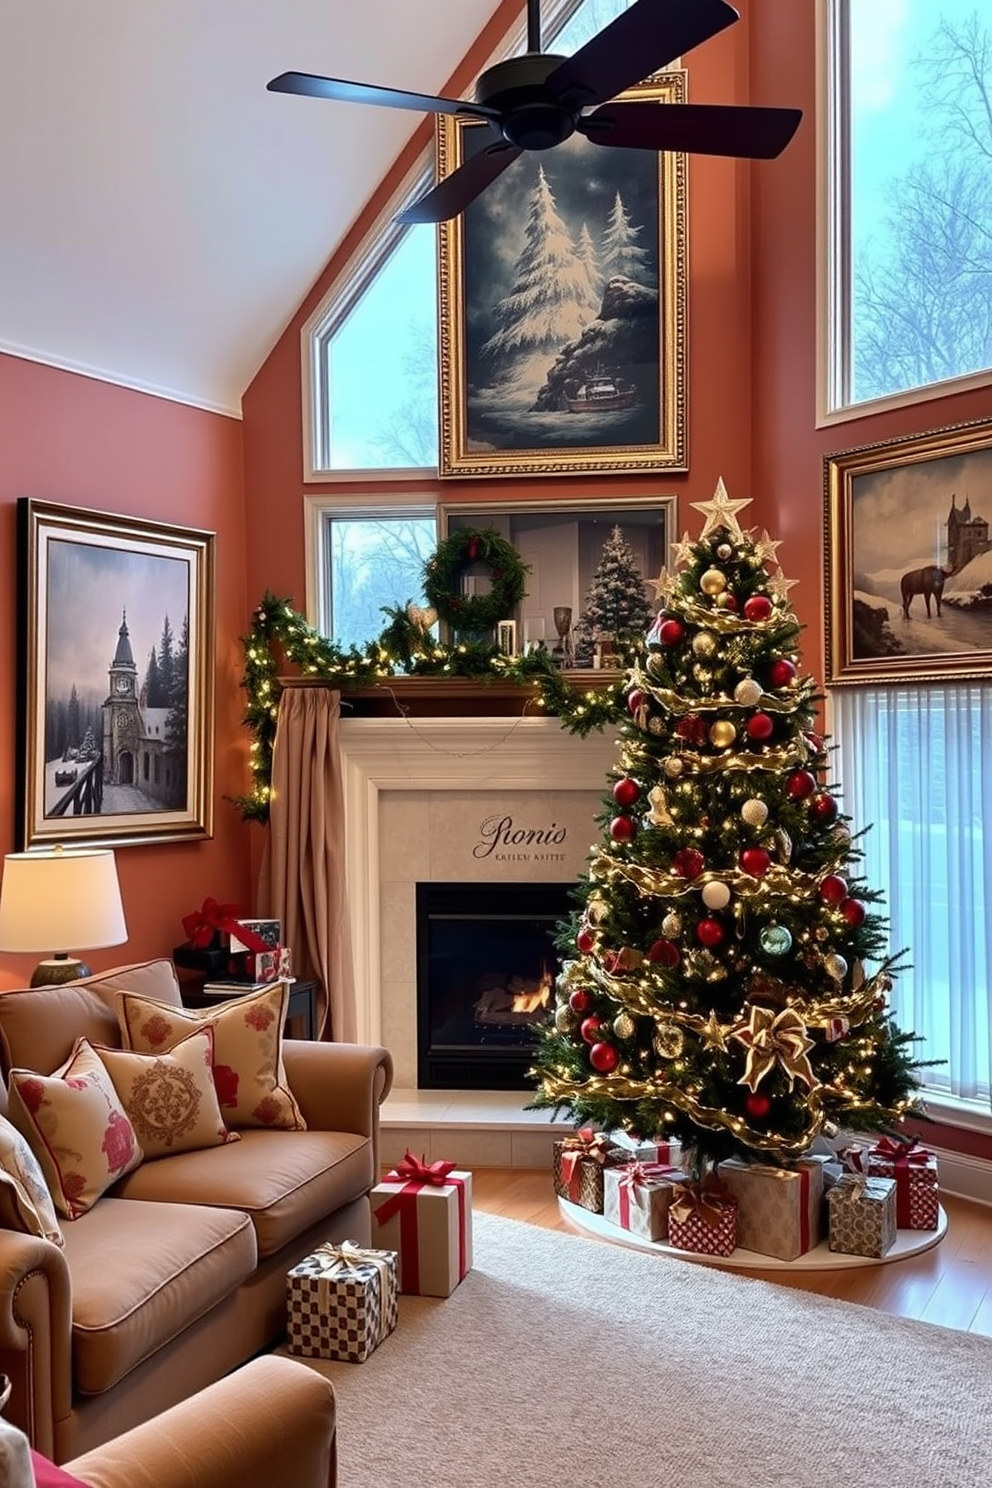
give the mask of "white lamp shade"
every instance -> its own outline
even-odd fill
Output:
[[[111,850],[55,850],[9,854],[4,858],[3,877],[0,886],[0,950],[11,952],[34,952],[87,950],[117,945],[126,941],[127,935],[114,854]]]

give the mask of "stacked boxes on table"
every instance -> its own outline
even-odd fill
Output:
[[[740,1247],[757,1253],[791,1261],[813,1249],[822,1238],[823,1190],[823,1165],[819,1159],[802,1159],[787,1169],[732,1158],[723,1162],[718,1167],[718,1176],[738,1202],[738,1227],[737,1242]]]
[[[371,1192],[374,1237],[380,1244],[399,1253],[399,1288],[402,1293],[448,1297],[472,1266],[472,1173],[456,1170],[453,1162],[427,1162],[408,1151],[401,1162]]]
[[[629,1153],[615,1143],[606,1134],[584,1127],[574,1135],[555,1142],[553,1148],[553,1174],[554,1188],[557,1195],[593,1212],[602,1214],[604,1209],[604,1168],[621,1164],[629,1160]]]
[[[936,1154],[914,1143],[884,1138],[869,1149],[866,1158],[867,1176],[893,1178],[896,1185],[896,1212],[898,1229],[937,1230],[939,1217],[938,1168]]]
[[[360,1248],[347,1241],[342,1245],[323,1245],[292,1268],[287,1277],[287,1328],[289,1352],[301,1355],[362,1363],[397,1325],[397,1259],[393,1252]]]
[[[651,1241],[663,1240],[667,1237],[669,1209],[677,1184],[689,1182],[688,1175],[663,1163],[633,1162],[603,1169],[604,1197],[604,1218],[635,1235]]]
[[[844,1175],[826,1194],[829,1214],[829,1247],[831,1251],[879,1258],[885,1255],[895,1242],[897,1227],[896,1204],[896,1181],[890,1178],[871,1178],[856,1172]]]

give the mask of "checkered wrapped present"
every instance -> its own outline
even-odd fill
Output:
[[[737,1246],[737,1201],[717,1178],[712,1175],[701,1181],[676,1186],[668,1214],[668,1242],[675,1249],[728,1257]]]
[[[557,1195],[593,1212],[603,1214],[604,1204],[603,1169],[608,1166],[616,1166],[629,1160],[628,1154],[603,1133],[594,1131],[590,1128],[582,1128],[576,1134],[553,1143],[553,1174],[554,1188]]]
[[[342,1245],[324,1244],[287,1272],[288,1315],[287,1320],[288,1349],[293,1354],[362,1363],[397,1325],[398,1293],[396,1254],[390,1251],[363,1249],[346,1241]]]
[[[664,1240],[667,1235],[668,1213],[676,1184],[689,1182],[689,1175],[665,1164],[634,1162],[604,1169],[604,1218],[633,1234],[651,1241]]]
[[[717,1174],[738,1203],[737,1245],[755,1253],[792,1261],[814,1248],[822,1238],[824,1164],[820,1158],[799,1159],[789,1169],[733,1158],[720,1163]]]
[[[916,1139],[899,1141],[888,1137],[884,1137],[869,1150],[867,1158],[867,1176],[888,1177],[895,1179],[897,1226],[901,1229],[934,1230],[938,1228],[939,1205],[938,1194],[938,1165],[935,1153],[917,1145]]]
[[[844,1175],[827,1193],[829,1220],[829,1249],[835,1252],[881,1258],[890,1250],[896,1239],[897,1229],[896,1202],[896,1181],[890,1178],[871,1178],[857,1173]]]

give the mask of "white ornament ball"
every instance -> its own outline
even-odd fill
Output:
[[[768,819],[769,809],[765,802],[756,798],[751,798],[744,802],[741,808],[741,817],[747,825],[757,828],[763,826]]]
[[[842,981],[848,969],[848,964],[844,957],[835,953],[830,953],[824,959],[824,966],[829,976],[838,982]]]
[[[742,706],[753,707],[758,703],[762,695],[762,689],[759,683],[753,678],[744,678],[737,685],[734,690],[735,701]]]
[[[730,558],[733,553],[733,549],[729,543],[723,542],[717,547],[716,552],[717,557],[724,561]]]
[[[716,911],[722,910],[729,904],[731,897],[731,890],[723,881],[714,880],[707,883],[703,888],[701,897],[707,908]]]

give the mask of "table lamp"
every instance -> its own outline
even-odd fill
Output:
[[[111,850],[86,849],[72,850],[57,848],[5,855],[0,890],[0,950],[15,952],[51,951],[51,955],[39,963],[31,978],[31,987],[69,982],[91,974],[88,965],[58,947],[86,950],[118,945],[126,941],[127,935],[114,854]]]

